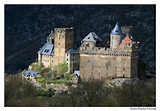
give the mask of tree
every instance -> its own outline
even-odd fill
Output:
[[[30,98],[34,97],[32,98],[36,97],[36,90],[34,86],[28,81],[22,81],[22,77],[21,74],[16,74],[14,75],[10,75],[5,78],[5,103],[6,107],[10,102],[12,102],[14,103],[24,99],[25,98]],[[13,102],[14,100],[16,102]]]
[[[79,84],[78,87],[75,88],[71,87],[69,91],[70,92],[72,93],[70,95],[69,93],[68,102],[68,104],[69,102],[71,106],[116,106],[116,103],[114,102],[114,98],[109,97],[109,92],[110,92],[108,88],[103,86],[104,82],[102,81],[96,80],[92,80],[90,81],[84,81]],[[110,103],[108,102],[109,100],[110,102]]]
[[[61,74],[68,71],[68,67],[66,63],[67,62],[62,62],[64,63],[59,63],[56,67],[56,71],[60,74]]]

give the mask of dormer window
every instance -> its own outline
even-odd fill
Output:
[[[45,49],[44,53],[45,51],[46,53],[49,52],[49,49]]]
[[[90,37],[87,38],[90,39]]]

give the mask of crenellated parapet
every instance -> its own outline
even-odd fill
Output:
[[[127,50],[129,51],[124,50],[120,50],[120,51],[117,49],[118,50],[114,49],[114,50],[109,48],[101,47],[89,47],[83,46],[85,47],[81,46],[80,49],[80,53],[83,54],[99,55],[114,56],[132,56],[133,55],[132,50]]]

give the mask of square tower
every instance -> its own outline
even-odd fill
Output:
[[[61,62],[65,61],[65,53],[69,48],[73,48],[73,29],[72,27],[70,28],[55,28],[55,29],[54,33],[55,32],[54,47],[54,60],[53,65],[57,65],[59,63],[63,63]]]

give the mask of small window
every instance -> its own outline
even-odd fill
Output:
[[[123,71],[125,71],[125,68],[123,68]]]
[[[68,57],[68,54],[67,55]]]
[[[90,39],[90,37],[87,38]]]
[[[74,62],[74,57],[73,60]]]
[[[46,53],[49,52],[49,49],[45,49],[44,53],[45,51]]]
[[[68,62],[68,57],[67,60]]]

